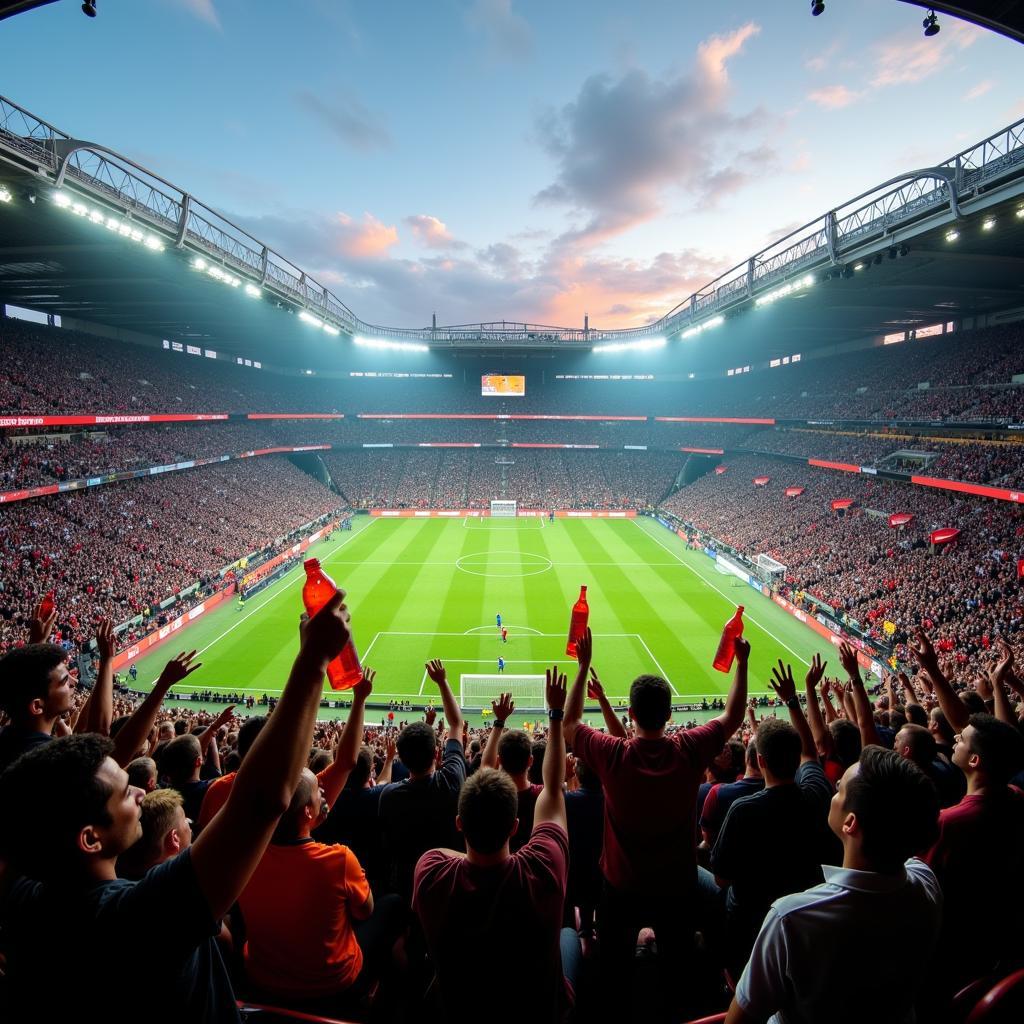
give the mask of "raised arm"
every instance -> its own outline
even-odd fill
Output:
[[[301,647],[281,697],[240,767],[226,804],[193,843],[191,857],[198,880],[214,918],[222,917],[241,893],[259,862],[281,815],[287,810],[310,749],[327,664],[340,653],[349,637],[349,614],[344,602],[344,591],[339,591],[303,626]]]
[[[393,767],[397,752],[396,741],[393,734],[390,731],[385,738],[385,748],[386,754],[384,763],[381,771],[376,780],[376,784],[381,785],[392,783]]]
[[[564,711],[566,704],[566,676],[558,672],[557,665],[546,671],[546,700],[549,711],[549,729],[543,765],[543,791],[538,795],[535,807],[533,827],[550,822],[567,828],[565,801],[562,788],[565,776],[566,757],[563,730]]]
[[[627,735],[625,728],[612,707],[607,697],[602,684],[592,666],[589,671],[590,677],[587,684],[587,695],[598,701],[607,732],[611,736],[625,739]]]
[[[98,733],[105,736],[109,735],[113,716],[113,669],[112,665],[115,643],[112,624],[109,619],[103,619],[98,627],[96,637],[96,646],[99,657],[99,665],[93,688],[82,709],[74,730],[80,733]]]
[[[376,671],[364,665],[362,678],[352,690],[352,706],[343,731],[336,747],[333,761],[318,777],[328,805],[333,806],[357,762],[358,754],[363,741],[365,704],[372,691]]]
[[[830,731],[825,723],[818,701],[817,685],[819,680],[813,679],[809,671],[805,678],[806,696],[806,710],[807,718],[816,749],[820,756],[827,757],[834,755],[835,747],[834,741]],[[827,681],[827,677],[823,677],[822,687]]]
[[[845,642],[839,646],[840,659],[851,685],[851,695],[855,716],[854,720],[858,725],[860,731],[862,746],[880,745],[880,740],[874,720],[872,707],[864,686],[855,649]]]
[[[229,722],[233,714],[235,706],[231,704],[221,711],[213,722],[198,737],[201,749],[205,758],[207,750],[214,742],[217,733],[221,727]]]
[[[751,645],[741,637],[736,637],[735,642],[735,669],[733,681],[726,700],[724,712],[716,719],[721,723],[726,737],[730,737],[742,725],[747,701],[748,677],[748,662]]]
[[[904,696],[904,702],[907,706],[920,704],[916,692],[910,679],[904,672],[900,672],[897,677],[902,687]]]
[[[447,679],[446,671],[440,659],[434,659],[427,663],[425,667],[429,677],[438,687],[449,732],[449,738],[461,741],[463,726],[463,717]]]
[[[933,645],[923,630],[918,629],[915,634],[908,642],[908,647],[931,682],[940,708],[953,730],[958,734],[969,724],[970,713],[967,707],[955,692],[939,666],[938,658]]]
[[[584,698],[587,681],[592,661],[593,646],[592,633],[588,626],[583,636],[577,639],[577,658],[578,666],[577,673],[566,701],[564,712],[564,737],[571,744],[575,737],[576,731],[582,721],[584,706]]]
[[[176,684],[201,667],[202,663],[192,663],[197,653],[193,651],[180,653],[167,664],[152,689],[114,738],[114,752],[112,756],[119,766],[126,767],[146,741],[154,725],[166,693]]]
[[[1008,675],[1013,673],[1014,653],[1011,647],[1004,639],[1000,638],[997,642],[999,647],[1000,657],[989,677],[993,693],[994,713],[996,718],[1016,728],[1018,723],[1009,700],[1004,686],[1004,682]]]
[[[56,621],[57,611],[55,605],[47,615],[43,617],[43,601],[39,601],[33,612],[33,617],[29,622],[29,637],[28,642],[32,644],[47,643]]]
[[[831,699],[829,695],[834,682],[827,678],[822,681],[821,692],[821,696],[824,713],[825,722],[829,724],[838,719],[839,715],[832,703]],[[842,708],[842,690],[837,681],[835,683],[838,694],[838,700]]]
[[[777,668],[772,669],[774,679],[770,683],[778,696],[783,700],[789,710],[790,720],[801,739],[801,763],[818,760],[817,750],[811,730],[802,712],[791,667],[780,660]],[[810,692],[820,679],[825,667],[822,663],[819,655],[815,654],[813,658],[806,677],[807,688]]]
[[[481,759],[481,768],[496,768],[498,764],[498,749],[500,738],[504,730],[506,722],[514,711],[515,706],[510,693],[501,693],[497,701],[493,701],[491,707],[495,719],[487,738]]]

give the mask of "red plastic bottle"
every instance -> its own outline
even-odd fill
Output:
[[[53,611],[55,606],[54,591],[50,590],[44,597],[39,607],[40,618],[45,621]]]
[[[577,655],[576,641],[583,636],[587,627],[589,618],[589,607],[586,597],[587,586],[583,585],[581,588],[579,598],[572,608],[569,632],[566,650],[566,654],[574,659]]]
[[[713,664],[714,669],[726,673],[730,671],[735,657],[735,639],[742,636],[744,625],[742,617],[744,606],[738,606],[734,616],[725,624],[720,643]]]
[[[304,563],[306,581],[303,588],[303,602],[307,613],[311,618],[326,604],[338,589],[332,579],[323,572],[318,558],[309,558]],[[363,672],[351,635],[349,640],[337,658],[330,662],[327,668],[327,674],[332,689],[341,690],[350,689],[361,680]]]

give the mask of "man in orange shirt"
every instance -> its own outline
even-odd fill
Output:
[[[283,816],[262,859],[239,900],[247,930],[244,959],[247,976],[259,995],[287,1000],[290,1006],[329,1015],[350,1008],[351,1001],[361,995],[380,972],[405,923],[400,898],[386,895],[376,905],[364,872],[352,850],[342,845],[314,842],[310,833],[326,817],[329,802],[320,779],[305,768],[287,813]],[[372,670],[352,691],[353,707],[337,750],[336,765],[352,765],[362,739],[365,702],[372,689]]]

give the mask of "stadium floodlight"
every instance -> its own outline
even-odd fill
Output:
[[[857,261],[853,267],[854,271],[859,271],[864,269],[865,265],[863,262]]]
[[[246,283],[245,288],[245,292],[249,297],[256,298],[262,297],[262,290],[256,286],[250,283]]]
[[[995,217],[989,216],[984,219],[981,226],[983,231],[991,231],[996,225],[996,221]]]
[[[391,340],[354,336],[353,341],[356,345],[373,349],[414,352],[429,352],[429,346],[422,344],[392,341]]]
[[[811,0],[811,14],[816,17],[821,15],[825,9],[825,4],[824,0]]]
[[[700,324],[693,326],[682,332],[681,337],[685,339],[693,337],[706,330],[719,326],[725,322],[724,316],[718,315]]]
[[[946,232],[945,237],[946,242],[955,242],[959,237],[959,231],[955,228],[951,228]]]
[[[12,194],[6,186],[0,186],[0,203],[9,203],[12,198]]]
[[[1024,206],[1022,206],[1017,209],[1015,214],[1018,219],[1024,219]]]
[[[922,23],[924,30],[925,37],[932,37],[940,33],[941,28],[934,10],[930,9],[928,14],[925,18]]]
[[[305,310],[299,312],[299,319],[316,327],[321,328],[325,325],[322,320]]]
[[[202,257],[198,257],[193,260],[192,266],[197,270],[202,271],[206,270],[207,266],[207,262]]]
[[[65,192],[59,191],[54,194],[53,198],[56,205],[62,208],[66,208],[70,206],[72,202],[71,197]]]
[[[612,343],[597,345],[591,350],[595,353],[609,353],[629,351],[643,351],[659,349],[665,346],[667,340],[663,337],[657,337],[634,342]]]
[[[330,324],[324,322],[323,330],[328,334],[332,336],[337,336],[341,333],[337,328]]]
[[[807,274],[795,281],[782,286],[757,298],[754,306],[761,306],[770,304],[795,292],[811,287],[816,283],[813,274]]]

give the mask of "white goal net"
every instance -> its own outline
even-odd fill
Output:
[[[490,503],[490,517],[508,517],[515,518],[517,515],[517,501],[511,500],[492,499]]]
[[[758,554],[755,561],[758,568],[766,577],[781,577],[785,575],[787,566],[765,554]]]
[[[544,707],[546,676],[505,673],[493,674],[461,674],[460,679],[460,706],[469,709],[487,708],[502,693],[511,693],[514,701],[522,703],[524,707]]]

